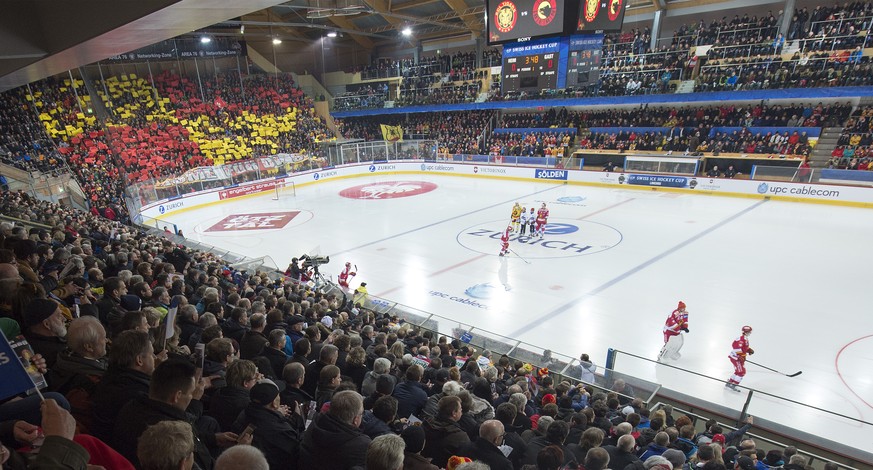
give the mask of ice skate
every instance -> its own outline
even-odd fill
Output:
[[[738,385],[731,382],[727,382],[725,385],[725,388],[731,390],[735,392],[740,392],[739,388],[736,386]]]

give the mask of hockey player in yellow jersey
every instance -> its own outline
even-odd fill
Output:
[[[517,232],[519,229],[520,220],[521,214],[523,209],[517,201],[513,207],[511,214],[511,227],[513,232]]]

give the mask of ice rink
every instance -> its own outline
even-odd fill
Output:
[[[871,321],[873,249],[868,247],[873,229],[873,211],[866,209],[628,189],[610,189],[550,183],[515,182],[421,174],[376,176],[318,182],[272,200],[273,192],[167,215],[189,238],[253,257],[270,255],[283,270],[291,257],[316,250],[332,259],[321,271],[334,279],[346,260],[359,266],[353,286],[367,281],[369,293],[453,320],[439,326],[444,333],[464,323],[574,357],[585,351],[601,366],[609,347],[655,359],[662,344],[662,325],[680,299],[688,305],[690,327],[680,359],[668,363],[724,381],[733,371],[727,355],[743,324],[753,326],[751,360],[788,373],[804,371],[793,379],[748,364],[743,386],[867,421],[873,421],[873,325]],[[873,428],[756,393],[749,413],[862,449],[873,449]],[[621,371],[740,411],[747,395],[725,390],[721,383],[622,355],[616,366]],[[498,257],[499,235],[506,227],[515,201],[528,208],[547,202],[551,213],[547,233],[542,240],[513,240],[510,247],[519,256]]]

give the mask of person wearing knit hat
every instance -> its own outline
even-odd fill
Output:
[[[661,456],[670,461],[674,469],[681,469],[685,463],[686,457],[684,453],[680,450],[671,448],[666,450]]]
[[[425,432],[421,426],[411,425],[404,429],[400,435],[405,444],[404,457],[404,469],[417,470],[438,470],[439,467],[431,463],[431,459],[421,456],[420,454],[424,447],[425,443]]]
[[[250,403],[240,415],[237,421],[241,430],[249,426],[253,428],[253,438],[258,448],[262,450],[271,468],[285,468],[289,462],[297,461],[299,440],[298,430],[304,427],[303,418],[300,414],[284,406],[280,406],[280,392],[278,386],[270,380],[262,379],[249,390]]]
[[[725,445],[726,438],[724,434],[719,433],[712,436],[712,443],[714,444],[718,444],[724,447]]]
[[[35,352],[42,355],[46,361],[46,365],[49,369],[54,365],[59,353],[66,348],[66,340],[67,330],[62,312],[58,303],[53,300],[37,298],[32,300],[24,309],[23,317],[24,335]]]
[[[552,394],[545,394],[542,399],[541,404],[543,406],[544,406],[551,403],[556,403],[556,399],[554,395]]]
[[[471,458],[453,455],[449,458],[446,466],[446,470],[456,470],[458,466],[462,464],[472,462]]]
[[[680,351],[684,343],[684,338],[682,332],[689,333],[688,322],[688,315],[685,302],[679,301],[677,307],[668,317],[663,328],[664,345],[659,353],[657,361],[660,361],[665,358],[676,360],[681,357]]]

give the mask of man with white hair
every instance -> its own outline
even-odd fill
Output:
[[[614,468],[624,468],[629,464],[639,460],[639,457],[634,453],[636,441],[631,434],[625,434],[619,437],[615,446],[609,445],[602,447],[609,454],[609,458],[610,465]]]
[[[96,317],[85,316],[72,321],[67,329],[67,348],[59,353],[54,367],[50,368],[47,378],[50,390],[67,396],[71,390],[80,390],[90,395],[105,372],[107,367],[106,356],[108,342],[105,329]]]
[[[459,450],[459,455],[463,456],[486,463],[493,470],[513,470],[512,462],[502,453],[499,447],[504,444],[505,431],[503,423],[498,420],[488,420],[483,422],[479,429],[479,437],[474,441],[466,445]]]
[[[269,466],[262,452],[256,448],[250,445],[236,445],[224,451],[215,462],[214,470],[269,470]]]
[[[405,442],[401,437],[395,434],[387,434],[376,437],[370,444],[366,453],[366,470],[402,470],[404,465],[404,456]]]

